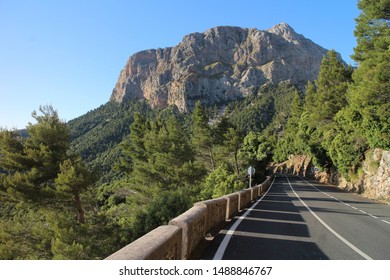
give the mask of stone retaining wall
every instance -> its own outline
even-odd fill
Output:
[[[169,225],[174,225],[181,228],[183,232],[182,239],[182,250],[181,259],[187,259],[191,258],[192,253],[199,244],[203,241],[206,234],[207,212],[207,208],[202,207],[194,206],[179,216],[173,219],[169,223]]]
[[[142,260],[185,259],[190,259],[194,257],[194,253],[205,241],[206,236],[214,235],[224,226],[226,222],[232,219],[238,212],[243,210],[249,206],[267,191],[271,184],[273,177],[268,177],[262,184],[218,198],[195,203],[193,207],[177,217],[171,220],[168,225],[161,226],[143,236],[106,258],[108,260]]]
[[[138,239],[106,258],[108,260],[159,260],[164,259],[168,260],[181,259],[182,253],[182,228],[177,226],[167,225],[163,225],[150,232]]]

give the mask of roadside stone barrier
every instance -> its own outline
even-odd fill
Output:
[[[170,260],[181,259],[182,253],[182,230],[180,227],[169,225],[164,225],[157,228],[138,239],[106,258],[106,260],[163,260],[161,259]]]
[[[198,202],[194,204],[194,207],[201,207],[206,208],[206,223],[205,227],[206,233],[212,232],[214,230],[218,229],[223,226],[226,221],[227,205],[227,199],[223,197],[220,198],[207,200],[206,201]]]
[[[266,192],[272,183],[273,176],[269,176],[262,184],[214,199],[198,202],[190,209],[173,219],[166,225],[161,226],[148,233],[106,258],[106,260],[152,260],[195,259],[199,257],[203,249],[207,244],[206,239],[216,235],[225,225],[229,221],[238,213],[248,207]]]
[[[237,192],[239,196],[239,210],[242,210],[249,206],[251,203],[251,196],[252,190],[250,189],[245,189]]]
[[[239,212],[239,197],[238,193],[234,193],[223,196],[222,198],[226,199],[227,203],[227,207],[226,216],[225,220],[227,221],[231,220],[234,216],[236,214]]]
[[[169,223],[169,225],[173,225],[178,227],[182,229],[182,250],[181,259],[191,259],[192,254],[197,247],[203,241],[206,234],[207,213],[207,209],[203,207],[194,206],[188,210],[184,213],[173,219]]]

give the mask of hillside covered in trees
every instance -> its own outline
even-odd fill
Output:
[[[358,3],[361,13],[357,20],[355,34],[358,43],[353,57],[359,66],[355,69],[344,64],[333,49],[323,58],[318,76],[314,81],[309,81],[304,91],[286,82],[264,85],[247,97],[217,106],[204,106],[198,101],[191,112],[183,113],[173,106],[163,109],[151,109],[146,101],[130,100],[121,103],[109,102],[66,124],[51,106],[44,106],[32,114],[37,122],[26,127],[27,135],[22,136],[18,131],[0,130],[0,259],[102,259],[154,228],[167,222],[190,207],[194,202],[215,197],[244,188],[249,184],[246,172],[249,165],[256,168],[256,180],[261,181],[266,174],[266,167],[271,162],[284,162],[291,154],[309,155],[321,170],[335,168],[347,179],[353,179],[358,173],[366,154],[376,148],[390,150],[390,52],[389,1],[362,0]]]

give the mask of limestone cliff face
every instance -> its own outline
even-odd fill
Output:
[[[212,28],[203,33],[195,33],[186,35],[178,45],[170,48],[145,50],[132,55],[121,72],[111,96],[112,101],[121,102],[127,99],[137,98],[148,100],[152,107],[164,107],[175,104],[181,112],[192,108],[198,98],[204,104],[212,104],[232,100],[252,93],[266,83],[286,81],[303,86],[307,81],[316,79],[321,61],[327,50],[317,45],[294,31],[288,24],[281,23],[265,31],[255,29],[224,26]]]

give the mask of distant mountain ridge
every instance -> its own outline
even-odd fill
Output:
[[[130,57],[120,75],[111,96],[110,101],[120,102],[130,99],[147,99],[152,107],[164,108],[170,105],[176,105],[180,111],[184,112],[192,109],[197,99],[206,105],[222,103],[249,95],[258,90],[262,85],[287,81],[302,88],[308,81],[316,79],[322,59],[328,50],[314,43],[310,40],[295,32],[293,28],[286,23],[282,23],[264,31],[253,28],[245,28],[226,26],[214,27],[202,33],[193,33],[185,36],[177,46],[160,49],[153,49],[137,52]]]

